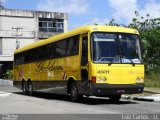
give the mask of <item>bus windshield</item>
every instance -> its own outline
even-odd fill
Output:
[[[96,63],[127,63],[132,64],[130,63],[136,64],[137,62],[137,64],[142,62],[141,59],[140,45],[139,36],[134,34],[124,33],[114,33],[98,32],[94,32],[96,33],[92,33],[91,40],[91,41],[92,61]]]

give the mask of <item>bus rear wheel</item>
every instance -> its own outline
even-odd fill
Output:
[[[33,94],[33,86],[31,81],[28,81],[27,88],[28,91],[27,92],[29,96],[32,96]]]
[[[27,85],[26,87],[26,82],[24,81],[22,81],[22,90],[24,95],[28,94],[27,93],[27,87],[26,89]]]
[[[70,97],[72,102],[78,102],[80,99],[81,95],[78,94],[78,89],[76,83],[73,83],[71,84],[70,95],[71,93]]]
[[[119,102],[119,101],[121,97],[121,95],[112,95],[114,96],[109,96],[109,100],[112,102]]]

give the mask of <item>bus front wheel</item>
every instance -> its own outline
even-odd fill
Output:
[[[71,101],[76,102],[80,101],[79,100],[80,95],[78,93],[78,89],[76,83],[72,83],[71,85],[70,94]]]
[[[120,100],[121,96],[122,95],[112,95],[114,96],[109,96],[109,100],[112,102],[118,102]]]

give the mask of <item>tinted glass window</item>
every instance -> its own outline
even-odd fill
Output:
[[[67,56],[71,55],[75,55],[78,54],[79,50],[79,36],[74,36],[76,37],[69,38],[67,41],[67,51],[66,52]]]
[[[115,63],[141,63],[141,57],[140,46],[139,39],[138,35],[123,33],[106,33],[102,32],[104,33],[93,33],[92,36],[92,41],[91,45],[92,51],[92,57],[93,61],[98,62]]]
[[[56,57],[64,57],[66,52],[66,40],[61,40],[63,41],[58,41],[56,45]]]
[[[15,60],[14,60],[16,65],[24,63],[34,62],[37,61],[49,59],[59,58],[67,56],[77,55],[79,52],[79,36],[74,36],[76,37],[73,37],[59,41],[46,45],[36,48],[26,51],[22,53],[16,54],[15,56]]]

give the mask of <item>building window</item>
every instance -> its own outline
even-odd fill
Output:
[[[39,18],[39,31],[42,32],[64,32],[64,22],[63,24],[64,20],[60,19],[56,19],[46,18]]]

